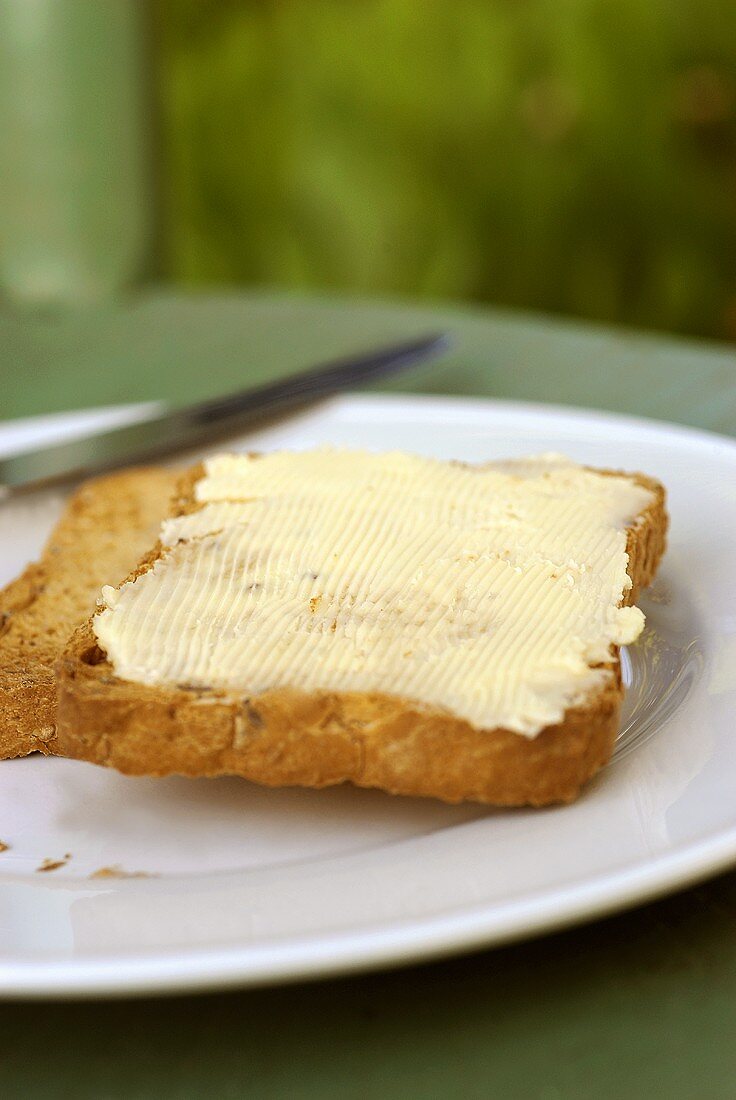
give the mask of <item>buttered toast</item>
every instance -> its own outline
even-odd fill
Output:
[[[162,518],[166,515],[176,482],[174,473],[146,467],[87,481],[72,495],[40,558],[0,593],[0,760],[33,752],[54,753],[56,745],[56,699],[53,665],[73,630],[93,611],[102,584],[120,582],[156,539]]]
[[[667,519],[662,485],[642,475],[589,470],[556,456],[477,467],[395,454],[319,450],[297,454],[218,456],[185,477],[157,546],[121,586],[103,590],[104,608],[78,629],[57,664],[59,752],[135,774],[240,775],[267,785],[323,786],[346,781],[395,793],[505,805],[566,803],[609,758],[617,731],[622,692],[618,648],[638,636],[644,619],[633,604],[638,590],[652,580],[665,546]]]

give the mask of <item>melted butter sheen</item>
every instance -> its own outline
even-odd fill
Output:
[[[650,501],[650,494],[627,478],[600,476],[556,456],[482,466],[452,464],[399,453],[376,454],[321,449],[299,454],[280,452],[260,457],[222,455],[209,460],[195,491],[199,509],[163,524],[164,555],[146,575],[102,594],[107,605],[93,620],[97,637],[120,678],[145,684],[182,684],[250,696],[274,688],[386,693],[448,711],[483,729],[501,727],[532,737],[595,688],[606,674],[589,666],[607,659],[610,646],[633,642],[645,622],[640,610],[618,606],[629,587],[625,528]]]

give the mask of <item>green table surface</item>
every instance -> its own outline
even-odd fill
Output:
[[[728,874],[665,900],[579,928],[516,945],[407,969],[317,983],[203,996],[92,1003],[0,1004],[0,1095],[4,1097],[383,1097],[617,1098],[651,1097],[736,1098],[736,875]],[[736,359],[731,349],[622,332],[506,312],[234,293],[211,297],[152,290],[117,305],[75,313],[20,314],[0,311],[0,412],[6,417],[123,401],[159,398],[181,402],[239,387],[330,356],[425,330],[447,329],[455,338],[453,353],[394,384],[394,389],[484,395],[603,408],[683,422],[732,434],[736,431]]]

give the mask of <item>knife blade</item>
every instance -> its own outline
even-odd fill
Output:
[[[0,497],[54,483],[164,456],[175,451],[210,442],[237,429],[245,428],[277,414],[295,410],[332,394],[354,388],[363,383],[394,375],[446,349],[448,341],[444,334],[433,334],[358,355],[335,360],[277,381],[168,412],[144,421],[19,453],[0,460]]]

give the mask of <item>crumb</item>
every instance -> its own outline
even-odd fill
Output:
[[[42,863],[36,868],[36,872],[49,872],[54,871],[66,865],[71,858],[71,853],[66,853],[61,859],[55,860],[48,858],[44,859]]]
[[[10,845],[2,841],[0,841],[0,853],[4,852],[10,849]]]
[[[672,601],[672,593],[670,588],[661,580],[657,580],[654,585],[646,591],[646,598],[651,602],[660,605],[669,605]]]
[[[309,602],[310,609],[312,613],[316,612],[322,599],[322,595],[317,595],[319,596],[312,597]]]
[[[140,871],[128,872],[124,870],[118,865],[111,865],[109,866],[104,866],[93,872],[89,876],[90,879],[125,878],[135,878],[154,877],[148,872]]]

